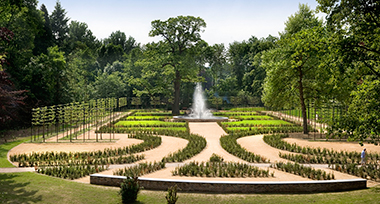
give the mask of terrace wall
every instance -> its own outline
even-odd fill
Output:
[[[139,178],[139,184],[147,190],[162,190],[166,191],[169,187],[176,185],[183,191],[190,192],[224,193],[307,193],[324,192],[343,191],[361,189],[367,188],[367,181],[364,179],[336,180],[310,181],[300,181],[278,182],[249,182],[227,181],[204,181],[182,180],[167,179],[145,178]],[[119,187],[120,185],[126,177],[122,176],[115,176],[96,174],[90,175],[90,183],[92,184],[110,186],[115,186]]]

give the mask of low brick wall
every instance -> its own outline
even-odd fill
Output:
[[[176,185],[183,191],[190,192],[237,193],[307,193],[324,192],[345,191],[350,190],[363,189],[367,187],[367,181],[364,179],[336,180],[310,181],[271,182],[249,182],[227,181],[202,181],[165,179],[147,178],[139,178],[139,184],[147,190],[162,190],[166,191],[169,187]],[[90,183],[92,184],[110,186],[120,186],[120,185],[126,177],[122,176],[115,176],[96,174],[90,175]]]

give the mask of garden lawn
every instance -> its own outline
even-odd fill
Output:
[[[183,122],[173,122],[155,121],[120,121],[115,124],[115,127],[185,127],[187,123]]]
[[[14,167],[7,159],[7,155],[8,151],[9,151],[14,147],[20,144],[25,142],[30,141],[30,138],[23,138],[19,139],[15,140],[17,141],[10,142],[3,144],[0,145],[0,168],[13,167]]]
[[[234,116],[249,115],[258,115],[258,113],[254,111],[250,112],[214,112],[213,115],[218,116]]]
[[[273,120],[273,117],[265,115],[244,115],[240,116],[230,116],[229,119],[235,119],[250,120]]]
[[[134,116],[172,116],[172,113],[170,112],[137,112],[132,115]]]
[[[236,127],[253,126],[258,126],[263,125],[261,126],[272,125],[292,125],[294,124],[281,120],[243,120],[245,121],[229,122],[222,122],[222,124],[227,126],[230,127]]]
[[[230,111],[263,111],[266,109],[263,107],[242,107],[240,108],[232,108],[228,110]]]
[[[118,195],[119,188],[98,186],[80,183],[28,172],[26,173],[18,173],[0,174],[0,199],[1,203],[54,203],[89,203],[93,204],[102,203],[121,203],[121,199]],[[344,192],[330,193],[304,194],[221,194],[179,193],[179,198],[176,204],[189,204],[218,203],[225,204],[272,203],[287,203],[291,204],[304,203],[357,203],[376,204],[380,199],[380,187],[374,187],[368,189]],[[155,191],[141,190],[138,196],[136,203],[145,204],[166,204],[165,195],[167,191]]]
[[[136,116],[132,115],[134,116],[130,116],[125,120],[158,120],[163,119],[170,118],[172,117],[166,116]]]

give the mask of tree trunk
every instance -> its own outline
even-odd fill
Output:
[[[302,113],[303,121],[303,132],[304,134],[308,134],[308,126],[307,119],[306,108],[304,96],[303,89],[303,85],[302,80],[303,76],[302,69],[301,67],[298,68],[299,76],[299,82],[298,80],[299,85],[298,90],[299,88],[300,100]]]
[[[181,80],[179,71],[177,69],[176,74],[176,75],[174,83],[174,100],[172,109],[172,113],[174,116],[178,116],[180,113],[179,109],[180,93],[180,80]]]

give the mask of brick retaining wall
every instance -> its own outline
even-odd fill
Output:
[[[305,193],[324,192],[343,191],[361,189],[366,188],[367,181],[364,179],[336,180],[310,181],[300,181],[278,182],[249,182],[227,181],[204,181],[164,179],[148,178],[139,178],[139,184],[147,190],[162,190],[166,191],[169,187],[176,185],[183,191],[191,192],[226,193]],[[115,176],[96,174],[90,175],[90,183],[92,184],[110,186],[120,186],[121,182],[127,177],[121,176]]]

